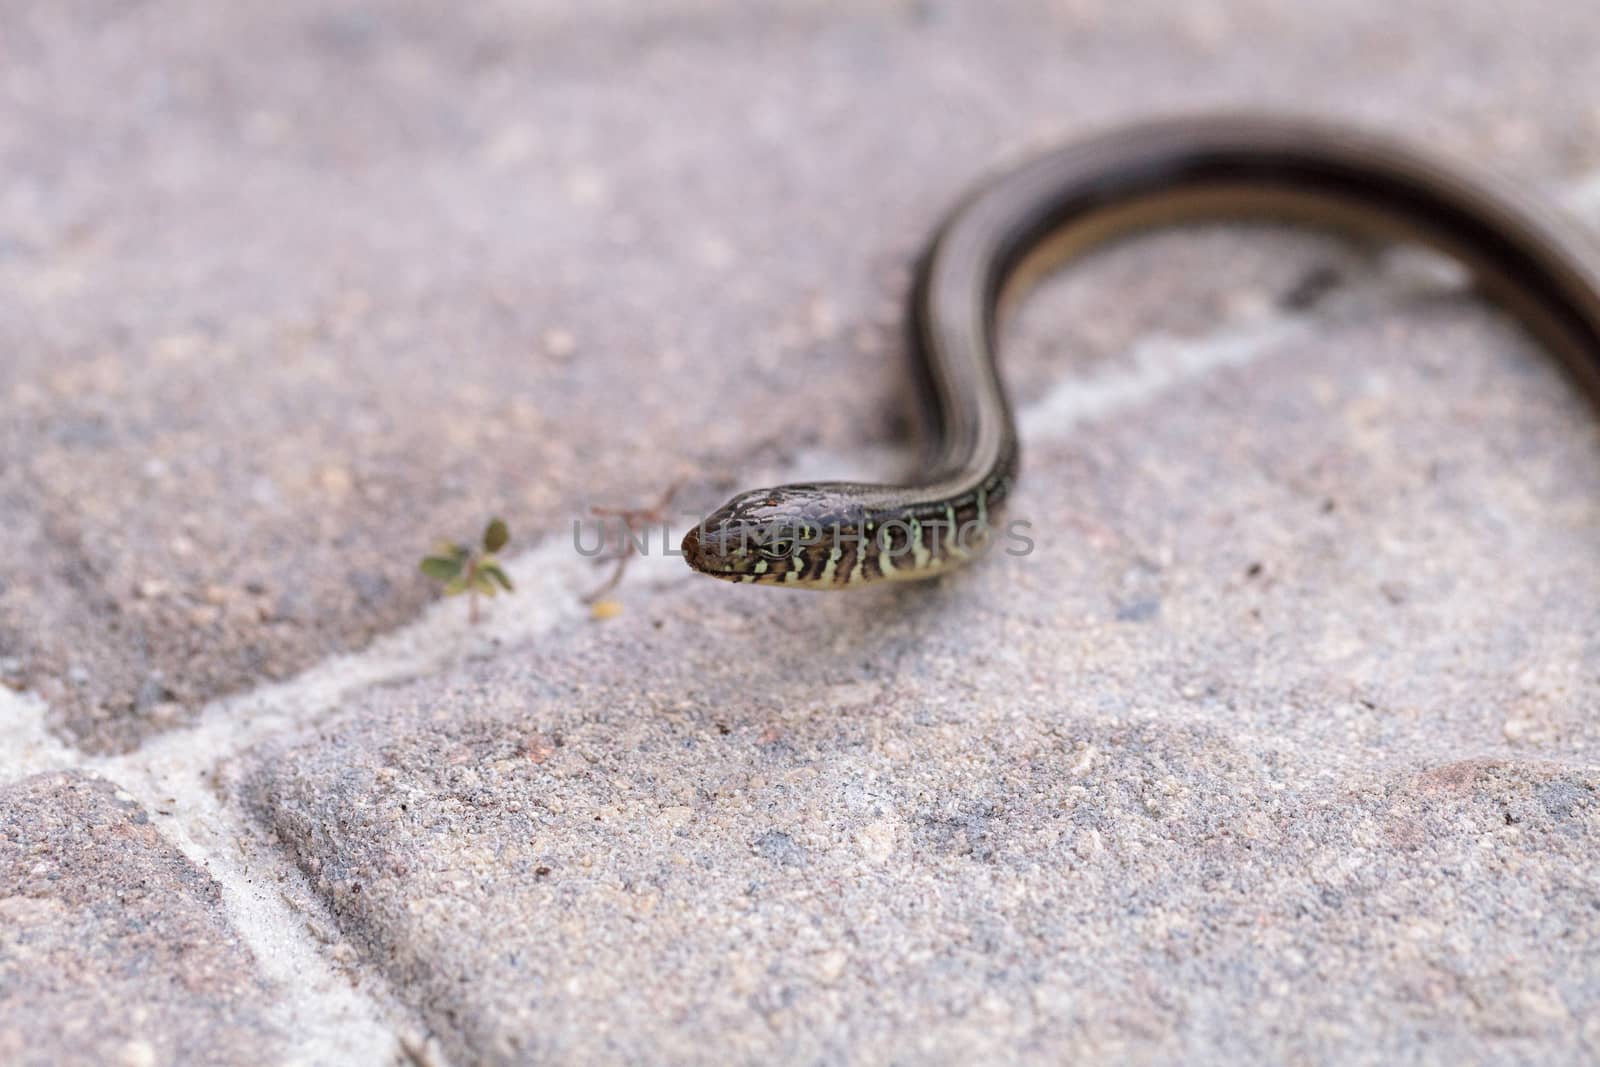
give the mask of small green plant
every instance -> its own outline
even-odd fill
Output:
[[[509,541],[508,527],[502,519],[496,518],[490,521],[483,532],[481,550],[474,550],[464,545],[446,540],[438,542],[431,553],[421,560],[420,569],[427,577],[443,583],[443,593],[448,596],[466,594],[469,599],[469,621],[475,625],[479,619],[478,596],[495,597],[499,591],[514,592],[514,586],[495,556]]]

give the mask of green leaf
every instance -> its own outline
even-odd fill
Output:
[[[480,571],[475,577],[473,581],[474,586],[477,592],[489,597],[493,597],[497,594],[498,590],[493,581],[484,573]]]
[[[458,595],[466,592],[468,588],[468,579],[464,576],[458,576],[447,583],[444,587],[443,591],[445,595],[450,596]]]
[[[485,561],[480,564],[480,573],[488,576],[498,583],[508,593],[514,591],[514,586],[509,577],[497,562]]]
[[[431,554],[438,557],[464,559],[469,555],[469,551],[465,546],[447,539],[439,539],[434,544]]]
[[[497,517],[490,521],[485,529],[483,537],[483,545],[486,551],[491,553],[498,552],[509,540],[509,530],[504,520]]]
[[[448,581],[458,576],[461,572],[463,564],[463,559],[454,557],[438,556],[429,556],[421,559],[420,566],[421,572],[433,579],[441,581]]]

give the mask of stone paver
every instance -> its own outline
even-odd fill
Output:
[[[0,782],[0,1053],[3,1062],[386,1062],[771,1062],[1550,1063],[1600,1060],[1600,433],[1594,411],[1503,316],[1374,248],[1276,228],[1203,227],[1118,246],[1048,286],[1010,328],[1005,361],[1029,429],[1017,508],[1036,544],[931,586],[814,597],[711,583],[674,564],[635,572],[620,619],[554,630],[399,688],[391,650],[350,663],[334,657],[415,618],[431,594],[413,567],[431,539],[505,513],[523,546],[560,537],[586,505],[648,499],[679,477],[686,507],[800,468],[878,464],[905,429],[898,329],[907,267],[932,223],[976,175],[1042,141],[1151,112],[1244,104],[1355,116],[1497,166],[1559,196],[1600,176],[1600,106],[1574,87],[1600,83],[1600,6],[1407,3],[908,1],[390,3],[18,0],[0,40],[0,684],[34,690],[49,707],[0,695],[0,713],[50,718],[0,738],[0,777],[48,765],[82,770]],[[290,682],[186,727],[202,703],[280,678]]]
[[[1131,114],[1223,102],[1353,111],[1548,181],[1600,168],[1600,112],[1572,87],[1600,80],[1593,6],[1569,3],[1534,19],[1491,4],[1342,5],[1018,3],[476,5],[461,13],[415,2],[333,10],[314,2],[214,4],[177,0],[120,8],[40,1],[9,6],[0,105],[0,283],[11,297],[0,305],[0,510],[0,670],[49,699],[59,727],[93,751],[125,749],[212,697],[290,674],[412,617],[428,595],[413,559],[434,538],[504,511],[526,545],[590,502],[646,498],[685,473],[720,483],[819,443],[837,449],[890,438],[901,391],[894,332],[906,264],[932,221],[978,172],[1035,141]],[[1089,314],[1056,337],[1092,354],[1124,336]],[[1177,295],[1138,323],[1158,330],[1199,319]],[[1107,280],[1083,306],[1094,309],[1121,295]]]
[[[217,884],[156,833],[145,810],[120,795],[112,784],[84,773],[43,774],[0,789],[0,1061],[15,1065],[99,1064],[136,1065],[193,1062],[283,1062],[286,1041],[267,1015],[268,990],[224,914]]]
[[[1038,550],[921,588],[829,597],[722,586],[689,575],[630,616],[470,670],[373,697],[304,740],[270,743],[237,771],[233,789],[281,838],[357,940],[460,1058],[718,1062],[1113,1058],[1138,1062],[1571,1062],[1595,1055],[1600,1032],[1600,882],[1591,859],[1600,839],[1600,444],[1591,409],[1501,318],[1460,296],[1440,295],[1379,317],[1331,300],[1316,326],[1248,368],[1226,370],[1032,448],[1016,513],[1035,522]]]

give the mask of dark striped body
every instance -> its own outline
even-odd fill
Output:
[[[682,542],[687,561],[695,570],[728,580],[828,590],[934,576],[980,556],[1002,531],[1000,519],[1016,479],[1019,452],[1012,407],[1000,380],[995,349],[1000,310],[1050,267],[1118,235],[1193,218],[1268,217],[1419,242],[1464,262],[1484,288],[1520,317],[1563,361],[1575,379],[1600,398],[1600,257],[1575,226],[1510,186],[1367,133],[1331,124],[1267,117],[1221,117],[1147,123],[1057,149],[992,180],[959,205],[939,231],[920,265],[911,300],[911,354],[928,432],[924,475],[902,486],[837,483],[796,484],[742,493],[707,517]]]
[[[741,494],[688,533],[682,542],[685,556],[697,570],[730,580],[815,588],[848,588],[868,583],[927,578],[973,560],[994,545],[1015,474],[1014,462],[965,493],[935,500],[910,499],[894,488],[846,483],[799,484]]]

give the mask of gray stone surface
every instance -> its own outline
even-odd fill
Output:
[[[158,835],[145,810],[119,794],[111,783],[82,773],[43,774],[0,789],[0,1061],[13,1065],[112,1064],[134,1067],[163,1063],[282,1063],[285,1041],[265,1011],[270,994],[223,912],[217,884]]]
[[[60,746],[35,721],[0,737],[0,776],[43,765],[97,768],[138,792],[145,809],[86,772],[0,784],[0,1061],[384,1060],[390,1049],[458,1062],[1550,1063],[1600,1060],[1600,435],[1594,413],[1512,325],[1464,292],[1371,248],[1269,228],[1205,227],[1111,249],[1042,291],[1009,332],[1006,367],[1030,428],[1015,516],[1030,520],[1037,547],[928,586],[815,597],[710,583],[678,568],[635,573],[619,619],[568,627],[398,688],[395,649],[347,664],[331,658],[417,616],[430,594],[413,569],[425,544],[502,511],[526,547],[589,504],[639,501],[684,475],[686,505],[818,460],[843,465],[902,436],[898,323],[907,267],[932,222],[979,173],[1044,141],[1150,111],[1242,104],[1352,115],[1507,170],[1555,194],[1600,178],[1600,6],[1489,3],[830,0],[390,3],[14,0],[0,44],[0,682],[37,691]],[[281,1013],[239,930],[272,972],[312,975]],[[287,677],[287,683],[188,723],[206,700]],[[441,615],[405,637],[457,639]]]
[[[1119,3],[609,4],[360,4],[35,1],[9,4],[0,108],[1,199],[0,422],[0,658],[11,681],[46,695],[60,727],[92,750],[125,749],[214,696],[285,676],[413,616],[428,595],[413,559],[433,538],[504,511],[525,545],[592,500],[634,500],[687,473],[721,482],[820,442],[836,449],[890,438],[901,389],[892,331],[906,264],[930,223],[977,173],[1039,140],[1151,110],[1239,103],[1353,112],[1547,181],[1600,166],[1600,112],[1575,87],[1600,81],[1594,6],[1558,4],[1539,17],[1486,3],[1288,5]],[[1094,316],[1075,320],[1065,340],[1114,341]],[[1106,285],[1086,307],[1120,298]]]
[[[1221,371],[1031,446],[1016,514],[1034,521],[1038,547],[926,587],[815,596],[712,584],[689,574],[624,617],[460,673],[373,696],[306,738],[271,743],[237,769],[232,790],[277,833],[359,943],[462,1060],[597,1059],[643,1062],[1126,1060],[1137,1062],[1575,1062],[1600,1056],[1600,771],[1600,444],[1591,409],[1508,323],[1463,295],[1435,294],[1377,316],[1364,299],[1333,300],[1253,366]]]

